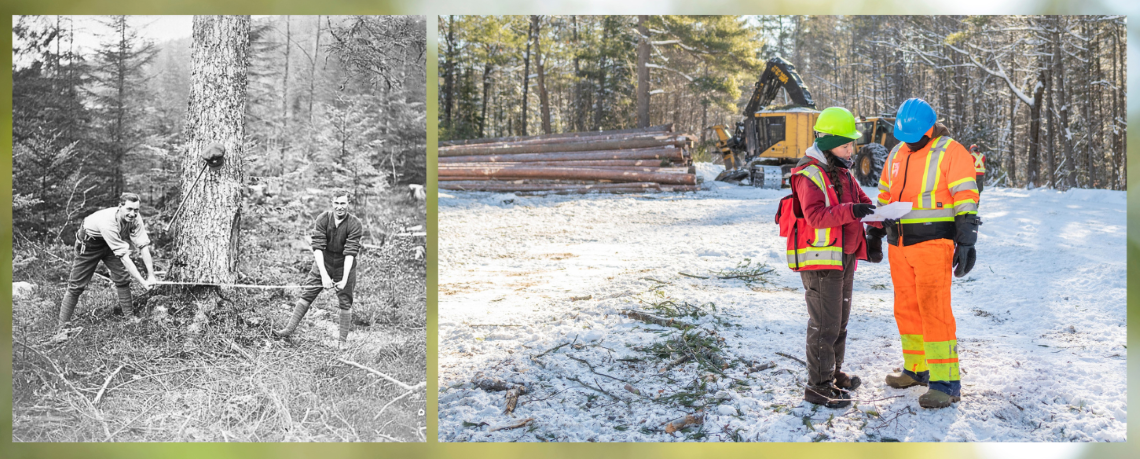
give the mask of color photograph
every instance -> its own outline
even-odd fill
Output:
[[[1127,429],[1126,28],[1124,16],[492,16],[438,15],[438,440],[457,442],[1125,442]]]
[[[424,442],[427,438],[426,395],[427,385],[426,20],[424,16],[13,16],[12,442]]]

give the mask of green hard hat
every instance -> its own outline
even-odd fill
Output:
[[[823,133],[854,139],[860,138],[863,135],[856,129],[854,116],[847,110],[840,107],[830,107],[823,110],[819,115],[813,130]]]

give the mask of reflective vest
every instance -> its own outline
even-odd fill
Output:
[[[826,228],[813,228],[803,216],[796,197],[793,185],[793,194],[783,200],[777,215],[777,221],[781,224],[780,235],[787,238],[787,250],[786,255],[789,268],[794,271],[815,270],[843,270],[842,227]],[[816,160],[810,163],[792,170],[792,177],[801,176],[810,180],[824,192],[825,206],[830,207],[834,204],[839,204],[839,199],[828,178]]]
[[[927,240],[942,238],[953,239],[956,229],[954,223],[956,215],[977,214],[979,196],[973,158],[965,148],[946,135],[931,140],[924,149],[905,155],[898,154],[904,143],[899,143],[893,148],[884,166],[879,184],[878,204],[882,206],[895,202],[912,202],[912,210],[903,216],[900,221],[903,236],[911,238],[902,244],[909,245]]]
[[[970,152],[974,159],[974,166],[976,175],[980,175],[985,174],[985,157],[984,153],[978,152]]]

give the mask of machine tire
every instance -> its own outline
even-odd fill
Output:
[[[856,178],[861,185],[867,187],[876,186],[879,180],[883,165],[889,152],[885,146],[875,143],[864,145],[856,157],[853,166],[853,171]]]

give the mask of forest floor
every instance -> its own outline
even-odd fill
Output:
[[[806,312],[802,280],[783,263],[785,243],[772,219],[778,202],[789,191],[757,189],[711,182],[719,167],[700,164],[707,191],[681,194],[543,196],[464,192],[439,194],[439,440],[444,441],[765,441],[910,441],[1124,441],[1126,437],[1126,200],[1124,191],[986,188],[982,195],[978,261],[970,275],[953,279],[952,294],[961,362],[963,401],[941,410],[922,409],[916,404],[925,387],[896,390],[884,385],[884,376],[902,364],[888,263],[859,262],[844,370],[863,379],[852,406],[842,409],[821,408],[803,401]]]
[[[135,285],[135,308],[146,307],[145,319],[138,321],[111,314],[115,294],[110,282],[97,277],[81,298],[73,322],[78,331],[61,343],[53,343],[59,304],[65,289],[72,248],[58,245],[48,247],[16,240],[13,280],[37,285],[34,290],[13,300],[13,442],[78,441],[324,441],[426,441],[425,387],[404,388],[347,362],[353,362],[412,386],[425,382],[426,370],[426,268],[423,237],[392,236],[403,227],[424,224],[424,203],[393,196],[371,214],[385,228],[366,228],[366,243],[378,244],[361,255],[353,311],[354,328],[344,349],[338,349],[335,295],[322,292],[290,341],[273,339],[269,332],[287,322],[298,289],[274,290],[227,289],[218,294],[161,287],[145,294]],[[246,218],[242,236],[249,258],[241,262],[241,283],[275,285],[298,284],[313,263],[307,240],[311,221],[329,199],[322,197],[307,205],[297,201]],[[165,259],[160,246],[156,264],[161,272]]]

